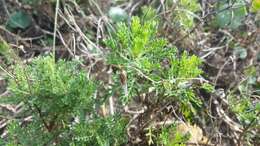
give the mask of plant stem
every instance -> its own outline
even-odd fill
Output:
[[[56,41],[57,29],[57,25],[58,15],[59,5],[60,1],[58,0],[56,0],[55,14],[54,27],[54,31],[53,38],[54,36],[53,41],[53,59],[55,62],[55,53],[56,47],[55,49],[56,45]]]

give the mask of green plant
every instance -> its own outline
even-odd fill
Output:
[[[77,145],[84,145],[88,144],[95,145],[99,145],[100,141],[93,141],[95,137],[96,139],[100,138],[109,145],[115,143],[121,144],[125,139],[122,140],[124,128],[121,117],[112,117],[102,118],[98,116],[94,107],[97,102],[94,97],[94,93],[96,89],[97,84],[87,78],[86,74],[80,67],[80,63],[77,61],[71,61],[59,60],[55,62],[52,56],[35,58],[30,65],[23,65],[19,64],[14,67],[14,78],[10,78],[8,87],[11,93],[10,97],[7,98],[9,102],[16,103],[24,102],[25,112],[25,116],[29,114],[32,115],[32,121],[21,124],[20,119],[14,119],[12,123],[8,127],[8,143],[5,145],[19,145],[23,146],[32,145],[55,145],[73,145],[75,142]],[[89,133],[89,135],[85,135],[86,139],[85,141],[77,140],[75,139],[82,137],[83,132]],[[108,137],[104,136],[104,131],[111,132]],[[78,122],[73,122],[74,118],[79,118]]]
[[[258,121],[259,121],[259,117],[257,117],[257,115],[260,111],[259,110],[259,103],[256,103],[254,106],[248,97],[241,96],[240,99],[235,99],[237,98],[231,97],[229,98],[230,102],[234,103],[231,107],[232,111],[236,113],[238,116],[239,120],[243,125],[247,125],[251,123],[250,122],[255,120]]]
[[[17,29],[25,29],[30,26],[32,21],[31,18],[26,12],[22,11],[17,11],[11,14],[9,19],[8,20],[6,25],[8,29],[12,29],[10,30]]]
[[[71,143],[71,146],[83,146],[87,145],[96,146],[109,146],[113,145],[116,146],[121,144],[125,142],[127,139],[125,132],[126,120],[125,120],[119,116],[113,116],[115,117],[98,118],[98,117],[93,121],[92,121],[87,124],[82,123],[77,125],[73,127],[73,131],[75,134]]]
[[[153,19],[143,21],[137,17],[133,17],[130,26],[124,23],[119,23],[117,27],[117,32],[105,43],[111,48],[111,52],[108,55],[107,62],[118,68],[118,72],[121,76],[114,76],[116,82],[114,86],[118,87],[122,86],[120,96],[122,102],[126,103],[134,97],[139,95],[141,93],[156,92],[155,99],[160,96],[160,100],[169,102],[179,100],[182,108],[185,112],[186,117],[190,117],[200,107],[201,103],[200,99],[197,98],[194,92],[194,88],[190,82],[193,79],[203,72],[198,68],[201,63],[199,58],[195,56],[189,56],[187,52],[179,53],[176,47],[167,47],[168,42],[164,38],[156,38],[158,22]],[[126,72],[125,76],[122,81],[122,71]]]
[[[196,18],[196,14],[195,13],[199,11],[201,8],[199,2],[196,0],[180,0],[179,3],[179,5],[177,9],[176,20],[180,20],[179,21],[181,25],[184,29],[188,30],[194,27],[194,18]]]
[[[177,1],[167,0],[166,2],[166,6],[170,9],[174,7],[172,15],[172,20],[171,20],[174,25],[174,27],[178,29],[179,30],[188,31],[194,27],[195,23],[194,19],[197,18],[197,19],[199,18],[197,14],[195,14],[201,10],[201,8],[200,3],[196,0],[181,0]]]
[[[245,96],[241,95],[238,99],[236,96],[232,95],[231,94],[228,98],[230,103],[232,103],[230,108],[235,114],[239,121],[243,126],[245,130],[244,131],[240,136],[241,141],[243,139],[246,144],[251,145],[254,143],[255,139],[259,139],[259,136],[254,134],[257,130],[258,127],[259,129],[260,121],[260,117],[259,119],[260,111],[260,104],[258,103],[253,104],[249,97],[250,96]]]
[[[250,66],[244,70],[244,73],[247,77],[247,79],[242,82],[238,87],[239,90],[241,94],[245,96],[256,95],[260,95],[260,84],[257,78],[258,78],[259,74],[259,68],[256,66]]]
[[[27,65],[19,63],[13,67],[14,77],[9,79],[9,83],[8,87],[11,93],[8,101],[14,103],[24,103],[25,111],[25,115],[32,115],[32,121],[23,123],[20,119],[14,119],[8,128],[9,133],[7,145],[55,145],[119,145],[126,142],[124,128],[126,124],[125,120],[119,115],[103,117],[97,114],[96,109],[104,100],[98,101],[95,97],[99,84],[88,78],[85,72],[81,69],[79,61],[69,61],[61,60],[55,61],[53,56],[35,58],[31,64]],[[132,17],[130,25],[123,23],[117,23],[116,31],[105,43],[111,50],[107,55],[106,62],[114,68],[112,93],[114,97],[119,97],[120,101],[123,105],[127,104],[135,97],[143,93],[154,93],[152,98],[154,103],[161,104],[176,103],[185,118],[189,121],[193,121],[193,115],[199,111],[201,106],[201,101],[196,95],[195,89],[203,87],[193,85],[191,81],[195,79],[203,72],[199,67],[202,61],[197,57],[186,52],[180,52],[176,47],[169,45],[166,39],[157,37],[158,19],[151,19],[155,11],[150,11],[141,19],[138,17]],[[147,135],[151,145],[154,138],[151,130]],[[177,133],[175,142],[181,140]],[[211,89],[209,86],[205,85],[204,88]]]
[[[181,132],[176,129],[176,125],[174,124],[168,127],[163,127],[161,131],[160,133],[159,131],[157,138],[157,142],[159,145],[168,146],[185,146],[185,142],[187,142],[188,141],[190,136],[189,134],[185,135],[184,133],[184,135],[180,133]]]
[[[108,13],[109,17],[113,20],[111,21],[117,22],[124,21],[128,19],[128,15],[127,14],[122,8],[116,7],[111,7]]]
[[[14,52],[10,47],[6,41],[0,36],[0,52],[8,62],[11,62],[12,61],[11,58],[15,58],[15,56],[16,56]]]
[[[252,2],[251,11],[256,12],[260,10],[260,0],[252,0]]]
[[[238,47],[235,47],[233,52],[234,56],[235,56],[240,59],[246,59],[247,55],[247,50],[244,48],[240,46],[236,46]]]
[[[247,80],[245,80],[239,84],[238,89],[231,92],[228,96],[228,102],[231,103],[230,106],[231,111],[235,114],[239,122],[244,128],[244,132],[240,136],[241,141],[242,139],[249,145],[255,144],[254,143],[254,139],[258,139],[259,137],[251,132],[253,131],[257,131],[256,129],[259,127],[260,123],[260,117],[259,119],[260,111],[260,104],[257,102],[252,101],[254,100],[255,96],[259,96],[256,94],[259,94],[259,89],[257,85],[257,81],[256,77],[257,73],[257,69],[253,66],[252,66],[250,67],[249,67],[244,71],[246,76],[247,76]],[[234,91],[239,91],[239,94],[235,93]]]
[[[219,12],[218,12],[214,21],[214,25],[218,27],[225,28],[235,29],[237,28],[241,25],[247,14],[247,11],[245,2],[242,0],[236,0],[230,3],[226,0],[222,0],[217,3],[217,11],[221,11]]]

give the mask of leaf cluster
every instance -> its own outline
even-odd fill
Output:
[[[230,3],[230,2],[226,0],[222,0],[217,3],[217,11],[219,11],[219,14],[218,12],[214,21],[213,20],[214,25],[221,28],[225,28],[236,29],[243,24],[243,20],[244,20],[247,14],[247,10],[245,2],[242,0],[234,0],[234,1]]]

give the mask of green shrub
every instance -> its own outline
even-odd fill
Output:
[[[203,72],[198,68],[201,63],[199,58],[195,56],[189,56],[187,52],[179,53],[176,47],[169,47],[167,40],[157,37],[157,32],[158,22],[154,19],[146,19],[143,21],[137,17],[133,17],[130,26],[124,23],[119,23],[117,27],[117,32],[105,43],[111,48],[111,52],[108,55],[107,62],[115,66],[120,70],[117,74],[122,74],[122,70],[126,72],[127,76],[126,82],[127,86],[127,94],[124,88],[120,94],[123,103],[126,103],[141,93],[155,92],[156,93],[155,97],[161,101],[169,102],[176,101],[180,102],[182,108],[185,112],[187,117],[189,117],[200,107],[201,103],[200,99],[195,96],[194,88],[191,84],[191,80],[195,78]],[[122,86],[122,82],[119,77],[115,74],[115,81],[119,81],[114,85],[118,87]],[[153,101],[157,103],[157,100]]]
[[[94,98],[94,94],[97,84],[87,78],[86,74],[80,67],[79,61],[70,61],[60,60],[55,63],[52,56],[35,58],[32,63],[26,66],[20,65],[16,65],[14,68],[14,72],[15,78],[10,78],[9,83],[9,88],[11,95],[8,100],[17,103],[24,102],[25,111],[32,116],[32,121],[22,125],[20,120],[15,120],[9,125],[8,130],[9,133],[8,138],[9,144],[25,146],[31,145],[35,145],[39,146],[48,144],[51,145],[67,145],[74,144],[75,139],[79,139],[84,131],[87,140],[83,141],[80,141],[80,145],[84,145],[88,144],[95,145],[99,145],[100,141],[94,141],[94,139],[102,138],[102,141],[108,144],[118,143],[119,145],[124,139],[122,140],[124,128],[121,118],[112,117],[102,118],[97,115],[93,105],[97,103]],[[78,117],[79,121],[74,123],[72,119]],[[104,133],[110,131],[108,138],[104,136]],[[119,133],[121,137],[117,135]]]
[[[9,89],[12,95],[7,99],[13,103],[24,103],[25,109],[25,115],[32,115],[32,121],[24,122],[18,119],[13,120],[12,124],[8,125],[8,139],[6,145],[19,145],[23,146],[30,145],[82,145],[119,145],[125,143],[127,139],[125,129],[126,121],[118,114],[114,116],[102,117],[97,114],[96,107],[103,103],[95,99],[96,91],[100,85],[87,77],[86,73],[82,70],[78,61],[71,61],[59,60],[55,62],[52,56],[35,58],[29,65],[24,65],[20,63],[14,66],[14,78],[10,78],[9,83]],[[193,121],[193,116],[201,108],[201,101],[196,95],[195,90],[201,86],[193,86],[192,80],[197,77],[203,72],[199,68],[201,61],[198,57],[189,55],[188,52],[179,52],[177,48],[169,45],[166,39],[156,37],[158,24],[157,19],[150,19],[146,17],[142,20],[138,17],[133,17],[130,24],[123,23],[119,23],[116,28],[117,31],[105,43],[111,50],[106,59],[107,63],[116,69],[113,75],[114,82],[112,90],[113,97],[119,97],[121,104],[125,105],[135,97],[143,93],[153,93],[152,102],[160,104],[171,103],[177,103],[181,112],[188,121]]]

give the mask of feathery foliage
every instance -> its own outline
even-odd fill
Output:
[[[70,61],[60,60],[55,63],[52,56],[36,58],[31,64],[26,66],[16,65],[14,68],[14,74],[15,78],[10,78],[9,83],[9,88],[11,95],[8,100],[19,103],[24,103],[27,112],[32,115],[30,122],[24,122],[17,119],[12,121],[14,122],[8,126],[9,135],[8,138],[9,143],[6,145],[19,145],[23,146],[32,145],[37,145],[39,146],[48,144],[52,145],[55,143],[59,145],[72,145],[75,143],[75,139],[79,139],[85,132],[86,141],[79,140],[81,145],[91,144],[92,145],[100,145],[98,139],[102,137],[102,141],[111,144],[117,142],[119,145],[124,139],[122,140],[124,128],[121,118],[112,117],[102,118],[97,115],[94,106],[95,103],[94,94],[97,84],[87,78],[86,74],[80,67],[79,61]],[[108,131],[111,132],[109,136],[105,135],[104,131]],[[80,119],[76,123],[72,120],[76,118]],[[94,140],[96,137],[97,141]]]
[[[189,56],[187,52],[180,53],[176,47],[170,47],[166,39],[160,38],[157,37],[157,33],[158,21],[155,19],[146,19],[143,21],[138,17],[133,17],[130,25],[123,23],[119,23],[117,26],[117,31],[115,35],[105,42],[111,49],[111,53],[109,53],[107,59],[109,63],[119,68],[119,73],[120,75],[123,69],[127,75],[126,83],[127,85],[127,92],[122,89],[121,96],[122,102],[126,103],[136,96],[140,93],[144,93],[153,92],[157,93],[156,98],[162,101],[168,100],[166,102],[176,101],[180,101],[182,109],[186,112],[188,117],[191,117],[191,114],[195,112],[197,108],[201,105],[201,101],[196,96],[193,91],[193,87],[190,82],[193,79],[203,72],[198,68],[201,63],[199,58],[195,56]],[[115,81],[118,81],[116,85],[117,87],[122,86],[122,82],[117,74]]]

